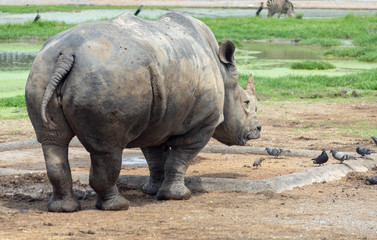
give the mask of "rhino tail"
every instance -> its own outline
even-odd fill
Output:
[[[70,71],[73,65],[75,58],[74,60],[74,55],[70,54],[62,54],[61,52],[61,54],[58,58],[52,75],[45,90],[41,105],[41,116],[44,123],[47,128],[53,129],[56,125],[52,120],[52,119],[47,117],[48,113],[47,112],[47,106],[52,96],[57,89],[59,85],[65,78]]]

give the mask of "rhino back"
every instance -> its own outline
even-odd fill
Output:
[[[61,89],[63,111],[71,127],[79,138],[84,139],[99,136],[119,142],[123,146],[140,146],[161,143],[170,136],[183,134],[200,124],[216,125],[222,114],[223,94],[223,85],[216,55],[217,44],[212,33],[189,17],[176,14],[169,14],[156,21],[145,20],[126,14],[107,21],[84,24],[57,35],[46,44],[40,53],[42,60],[53,60],[63,53],[75,55],[75,62]]]

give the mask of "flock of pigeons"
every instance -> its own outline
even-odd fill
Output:
[[[337,160],[341,163],[342,165],[343,161],[350,160],[356,160],[356,158],[347,154],[342,152],[338,152],[334,150],[331,150],[330,153],[332,154],[333,158]],[[313,160],[313,164],[318,164],[318,166],[323,165],[327,162],[329,158],[327,154],[325,149],[322,149],[322,153],[317,157],[312,159]],[[277,159],[280,154],[287,152],[291,152],[292,151],[280,148],[272,148],[266,147],[265,150],[269,155],[273,156]],[[375,151],[367,148],[361,147],[358,144],[356,147],[356,152],[363,158],[367,158],[367,154],[368,155],[375,153]],[[369,183],[373,184],[377,184],[377,174],[373,176],[366,179]],[[253,164],[253,167],[257,167],[262,165],[261,164],[265,159],[266,158],[261,158],[256,160]],[[371,136],[371,138],[377,146],[377,138],[373,136]]]

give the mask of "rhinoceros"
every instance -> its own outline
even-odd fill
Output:
[[[149,181],[141,188],[146,194],[157,195],[157,199],[188,199],[191,195],[190,191],[184,184],[184,177],[190,161],[196,156],[212,137],[227,145],[244,145],[249,139],[257,139],[260,135],[261,127],[256,115],[257,101],[252,76],[244,89],[238,85],[238,73],[234,58],[235,45],[229,40],[218,43],[210,29],[201,21],[186,15],[175,13],[168,13],[153,21],[125,14],[109,20],[81,24],[49,39],[37,55],[33,64],[27,81],[25,95],[29,116],[43,150],[48,176],[53,188],[53,193],[48,204],[48,210],[55,212],[70,212],[80,210],[80,203],[74,198],[68,155],[68,145],[75,135],[90,154],[91,164],[89,182],[97,194],[96,207],[103,210],[119,210],[129,208],[129,203],[118,191],[116,184],[122,166],[122,151],[126,148],[140,147],[147,161],[150,172]]]
[[[267,1],[268,13],[268,17],[272,17],[273,15],[277,13],[278,14],[278,18],[280,18],[281,14],[285,14],[293,18],[295,17],[294,8],[293,3],[288,0],[269,0]]]

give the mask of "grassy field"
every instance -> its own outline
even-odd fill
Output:
[[[333,46],[324,54],[340,59],[353,59],[374,64],[377,60],[377,16],[358,16],[348,15],[344,17],[331,19],[286,19],[246,17],[238,18],[227,17],[223,18],[202,18],[201,20],[209,26],[218,40],[230,39],[236,43],[239,47],[245,44],[244,40],[279,38],[300,39],[300,44],[307,45]],[[279,100],[284,99],[315,99],[344,97],[351,97],[353,90],[362,98],[373,98],[377,93],[377,68],[372,66],[370,70],[362,70],[358,73],[354,73],[339,75],[324,75],[314,72],[298,75],[294,74],[282,75],[278,73],[273,77],[267,77],[263,74],[255,75],[256,89],[261,99]],[[30,47],[21,45],[11,46],[5,44],[0,44],[0,51],[7,51],[14,49],[29,48],[36,52],[47,38],[76,25],[67,24],[60,22],[40,21],[36,23],[30,22],[23,24],[0,24],[0,40],[9,42],[31,40],[42,40]],[[2,69],[0,81],[0,117],[15,116],[11,113],[20,109],[25,109],[25,103],[23,99],[23,93],[28,71],[16,71],[8,69]],[[0,6],[0,11],[11,12],[36,12],[35,6],[28,6],[19,9],[10,7],[6,10],[4,6]],[[300,68],[306,68],[319,69],[318,62],[299,62]],[[249,76],[244,71],[240,71],[240,85],[245,84]],[[342,46],[342,40],[353,40],[353,46]],[[77,10],[90,9],[94,6],[76,6]],[[46,6],[46,8],[38,8],[46,11],[53,11],[53,6]],[[19,116],[25,116],[24,111],[20,111]],[[72,6],[67,8],[67,12],[72,10]],[[241,62],[239,69],[243,67]],[[336,68],[334,72],[340,72]]]

